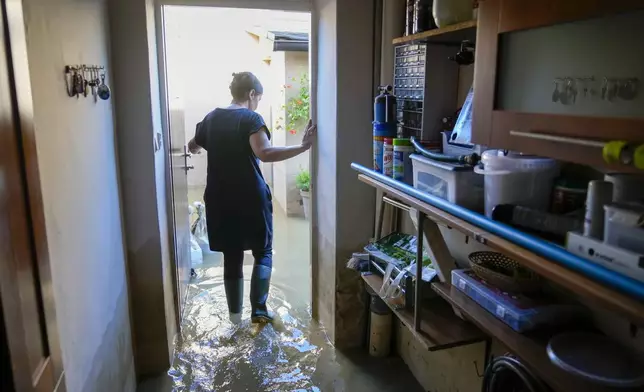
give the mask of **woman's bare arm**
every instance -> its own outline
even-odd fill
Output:
[[[301,144],[296,146],[280,147],[271,146],[267,133],[263,131],[253,133],[250,137],[250,145],[255,155],[263,162],[277,162],[289,159],[301,154],[311,148],[314,141],[317,128],[311,121],[309,121]]]

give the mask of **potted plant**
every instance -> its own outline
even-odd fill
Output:
[[[308,220],[311,212],[310,186],[310,172],[307,170],[301,170],[296,179],[296,185],[297,189],[299,189],[302,200],[305,217]]]

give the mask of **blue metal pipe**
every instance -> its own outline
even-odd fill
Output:
[[[351,167],[358,172],[383,183],[433,206],[441,209],[463,220],[550,260],[554,261],[572,270],[579,272],[588,277],[610,287],[614,288],[639,300],[644,302],[644,283],[638,281],[600,266],[573,254],[560,247],[501,223],[489,219],[482,215],[449,202],[448,201],[418,190],[408,185],[367,168],[359,164],[352,163]]]

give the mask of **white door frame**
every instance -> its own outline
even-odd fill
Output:
[[[317,96],[317,35],[318,17],[313,4],[313,0],[155,0],[154,10],[155,20],[158,69],[160,94],[160,101],[164,145],[169,147],[169,113],[166,78],[166,65],[165,58],[166,52],[164,36],[164,27],[163,6],[191,6],[277,10],[295,12],[311,12],[311,22],[309,59],[311,91],[314,102]],[[171,162],[166,158],[166,207],[171,238],[170,252],[173,271],[175,275],[175,303],[177,318],[177,328],[180,328],[180,314],[176,297],[180,291],[177,286],[176,271],[177,267],[176,256],[177,242],[176,238],[174,216]],[[312,197],[312,204],[310,232],[311,244],[311,275],[317,270],[317,236],[312,235],[317,225],[317,198]],[[312,279],[312,309],[313,317],[317,319],[316,299],[318,294],[316,279]],[[310,171],[313,176],[317,172],[317,148],[313,147],[310,154]],[[315,104],[310,106],[312,119],[317,123],[317,108]]]

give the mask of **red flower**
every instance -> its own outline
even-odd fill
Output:
[[[302,103],[302,100],[298,100],[297,103],[299,105],[303,104]]]
[[[291,129],[289,132],[290,134],[294,135],[298,132],[294,129]]]

